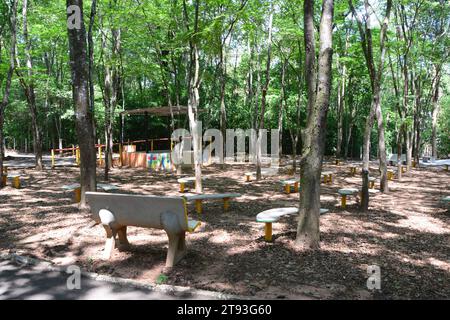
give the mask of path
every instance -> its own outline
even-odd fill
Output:
[[[8,260],[2,260],[0,263],[0,300],[16,299],[21,300],[121,300],[171,300],[175,299],[202,300],[210,300],[215,298],[208,294],[203,294],[202,291],[192,290],[172,294],[159,290],[116,283],[96,280],[89,277],[84,274],[81,274],[80,289],[69,290],[67,286],[68,279],[72,274],[47,269],[45,265],[26,265]]]

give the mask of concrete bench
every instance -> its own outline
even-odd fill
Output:
[[[347,196],[359,194],[359,190],[355,188],[345,188],[343,189],[339,189],[337,193],[341,195],[341,205],[344,210],[346,208],[346,204]]]
[[[196,212],[199,214],[203,213],[202,212],[202,202],[206,200],[210,200],[221,199],[223,200],[223,210],[226,212],[229,208],[229,200],[232,198],[236,198],[241,196],[241,194],[235,193],[226,193],[224,194],[200,194],[187,196],[185,197],[187,201],[194,201],[195,203]]]
[[[291,192],[291,187],[295,188],[294,189],[294,192],[299,192],[299,180],[297,179],[291,179],[289,180],[282,180],[281,183],[284,187],[284,190],[286,194],[290,194]]]
[[[266,176],[274,176],[278,174],[279,167],[275,167],[273,168],[267,168],[261,169],[261,175],[262,177]],[[250,182],[252,177],[256,176],[256,171],[254,172],[248,172],[244,173],[244,177],[246,182]]]
[[[369,177],[369,189],[373,189],[376,181],[376,178],[374,177]]]
[[[321,173],[321,178],[322,178],[324,183],[329,184],[327,183],[332,183],[332,180],[333,172],[327,171]]]
[[[298,214],[299,209],[295,207],[288,207],[284,208],[276,208],[264,211],[260,213],[255,217],[257,222],[265,223],[265,241],[270,242],[272,241],[272,224],[277,221],[281,218],[285,216]],[[330,211],[327,209],[320,209],[320,214],[324,214]]]
[[[450,196],[445,196],[447,197],[443,197],[442,200],[444,204],[449,205],[450,203]]]
[[[62,186],[62,189],[66,191],[72,191],[74,192],[73,201],[78,204],[81,200],[81,187],[79,183],[73,183],[75,184],[66,185]],[[100,190],[106,191],[117,190],[118,188],[117,186],[108,184],[103,184],[99,183],[101,184],[97,184],[97,189],[102,189]]]
[[[21,185],[20,175],[16,174],[11,174],[13,175],[8,175],[8,178],[11,179],[11,184],[13,188],[20,189]]]
[[[181,178],[177,180],[180,186],[179,187],[180,193],[184,193],[187,184],[193,184],[193,185],[195,189],[196,182],[196,178],[194,177],[184,177],[186,178]],[[206,179],[202,178],[202,182],[203,181]]]
[[[21,185],[21,179],[20,181],[21,176],[18,174],[7,174],[7,168],[6,170],[6,174],[4,174],[2,175],[2,179],[1,183],[4,188],[7,184],[7,180],[8,178],[11,179],[11,185],[13,188],[20,189]]]
[[[92,213],[94,220],[102,224],[105,229],[107,238],[105,245],[104,258],[108,260],[111,256],[116,244],[116,236],[118,236],[119,243],[126,246],[129,244],[126,233],[128,226],[132,226],[139,227],[164,230],[167,234],[169,241],[169,246],[165,266],[171,268],[186,255],[186,249],[185,236],[186,232],[194,232],[196,228],[200,225],[200,222],[188,219],[188,215],[186,201],[183,197],[165,197],[146,195],[136,195],[114,194],[91,192],[87,192],[86,197]]]
[[[387,170],[387,179],[389,180],[393,180],[395,173],[395,171],[393,170]]]

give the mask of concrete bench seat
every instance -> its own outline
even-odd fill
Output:
[[[81,188],[80,183],[75,183],[73,184],[61,186],[64,191],[74,191],[73,200],[75,203],[79,203],[81,200]],[[100,189],[104,191],[118,190],[119,189],[117,186],[109,184],[103,184],[99,183],[98,185],[97,183],[97,189]]]
[[[373,189],[376,181],[376,178],[374,177],[369,177],[368,182],[369,180],[369,189]]]
[[[260,213],[255,217],[257,222],[265,223],[265,241],[270,242],[272,241],[272,224],[277,221],[281,218],[285,216],[294,215],[298,215],[299,209],[295,207],[287,207],[283,208],[276,208],[267,210]],[[320,214],[324,214],[330,211],[329,210],[320,208]]]
[[[92,192],[86,192],[86,199],[91,209],[92,215],[94,220],[102,224],[106,232],[107,239],[105,245],[103,258],[109,260],[116,245],[116,236],[118,236],[119,244],[125,246],[129,245],[126,232],[128,226],[140,227],[154,229],[161,229],[165,231],[168,237],[169,245],[165,266],[171,268],[184,257],[187,252],[185,238],[186,232],[194,232],[201,223],[199,221],[188,219],[188,215],[186,201],[183,197],[166,197],[146,195],[137,195],[115,194]]]
[[[11,185],[13,188],[20,189],[21,187],[21,179],[20,181],[21,176],[18,174],[4,174],[2,180],[2,185],[5,186],[6,186],[7,183],[7,179],[11,179]]]
[[[330,183],[331,185],[332,181],[332,178],[334,173],[330,171],[325,171],[321,173],[321,178],[322,178],[324,183],[328,184]]]
[[[450,196],[445,196],[447,197],[443,197],[442,200],[445,204],[449,205],[450,203]]]
[[[294,192],[299,192],[299,180],[297,179],[291,179],[287,180],[282,180],[281,183],[284,187],[284,190],[286,194],[290,194],[291,192],[291,187],[294,187]]]
[[[225,193],[223,194],[200,194],[185,196],[186,200],[189,201],[194,201],[195,203],[196,212],[199,214],[203,213],[202,212],[202,202],[206,200],[211,200],[222,199],[223,201],[223,210],[226,212],[229,208],[229,201],[232,197],[233,198],[241,197],[241,194],[235,193]]]
[[[267,168],[261,169],[261,176],[263,177],[274,176],[278,174],[279,168],[280,167],[274,167],[272,168]],[[246,182],[250,182],[252,177],[256,176],[256,171],[254,172],[248,172],[244,173],[244,177]]]
[[[338,190],[338,194],[341,195],[341,205],[344,210],[346,208],[346,204],[347,196],[355,195],[359,193],[359,190],[355,188],[344,188]]]
[[[389,180],[393,180],[393,179],[395,175],[396,171],[395,171],[391,169],[387,170],[387,179]]]
[[[180,186],[180,193],[184,193],[185,192],[185,188],[187,184],[193,184],[193,185],[195,189],[196,182],[196,178],[194,177],[186,177],[184,178],[180,178],[177,180]],[[206,180],[204,179],[206,178],[202,178],[202,181]]]

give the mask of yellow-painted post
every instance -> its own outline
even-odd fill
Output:
[[[196,211],[199,215],[200,214],[202,213],[202,200],[195,200],[195,203]]]
[[[55,165],[55,156],[54,149],[52,149],[51,152],[51,157],[52,169],[54,169]]]
[[[374,183],[375,185],[374,181],[370,181],[369,183],[369,187],[370,189],[374,189]]]
[[[99,165],[100,167],[102,164],[102,148],[100,144],[98,148]]]
[[[7,182],[7,175],[3,174],[2,177],[2,187],[5,187]]]
[[[76,151],[76,163],[79,167],[80,163],[80,149],[77,148]]]
[[[291,185],[287,184],[285,186],[285,192],[286,194],[290,194],[290,186]]]
[[[347,196],[346,195],[342,195],[341,198],[341,205],[344,210],[346,207],[346,200]]]
[[[74,191],[74,201],[75,203],[79,203],[81,200],[81,187],[77,188]]]
[[[246,177],[245,181],[248,182],[250,182],[250,175],[246,175],[245,177]]]
[[[12,184],[13,188],[20,189],[21,186],[20,181],[20,177],[18,176],[14,177],[13,176]]]
[[[224,198],[223,201],[224,199],[223,207],[224,211],[227,211],[229,208],[229,198]]]
[[[295,182],[294,187],[295,192],[298,193],[299,191],[299,182]]]
[[[265,225],[265,241],[267,242],[271,242],[272,240],[272,223],[270,222],[266,222]]]
[[[185,191],[185,183],[180,183],[180,193],[184,193]]]
[[[123,154],[122,156],[123,149],[123,145],[121,144],[119,144],[119,155],[120,167],[124,166],[123,165]]]

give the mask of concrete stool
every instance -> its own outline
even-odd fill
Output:
[[[346,204],[347,196],[354,195],[358,193],[360,191],[357,189],[353,188],[350,188],[346,189],[339,189],[338,192],[341,196],[341,205],[344,210],[346,208]]]

